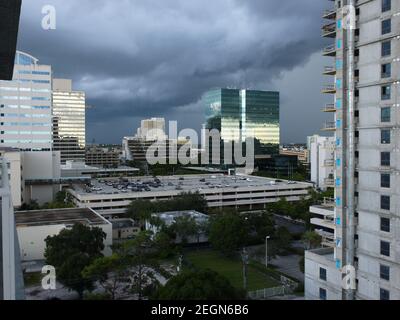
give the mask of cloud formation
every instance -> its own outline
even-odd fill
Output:
[[[88,113],[89,140],[95,138],[101,142],[119,142],[123,135],[131,134],[141,118],[149,116],[164,116],[168,119],[180,118],[182,127],[193,126],[197,129],[203,121],[199,99],[206,90],[216,87],[242,87],[258,89],[279,89],[283,92],[292,88],[272,88],[274,82],[297,67],[306,64],[312,54],[320,50],[323,45],[320,35],[321,13],[327,4],[322,1],[308,0],[217,0],[213,1],[195,0],[67,0],[35,0],[24,1],[20,29],[19,49],[30,53],[39,58],[41,63],[52,65],[56,77],[66,77],[74,79],[74,88],[87,91],[88,104],[95,106]],[[46,31],[41,28],[41,8],[46,4],[54,5],[57,11],[57,30]],[[106,126],[119,128],[103,133]],[[306,80],[299,85],[308,85]]]

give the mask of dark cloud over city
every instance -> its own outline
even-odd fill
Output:
[[[240,87],[280,91],[282,98],[282,142],[303,142],[306,135],[318,133],[324,115],[317,114],[325,100],[319,92],[322,80],[321,67],[331,62],[318,54],[325,42],[320,38],[321,13],[330,4],[326,1],[300,0],[142,0],[24,0],[23,5],[18,48],[35,56],[44,64],[52,64],[55,77],[73,78],[75,90],[85,90],[90,108],[87,115],[88,141],[119,143],[123,135],[132,135],[142,117],[163,116],[169,120],[178,120],[180,128],[191,127],[198,130],[204,120],[200,97],[208,89],[218,87]],[[41,26],[43,5],[54,5],[57,15],[57,29],[45,31]],[[300,120],[302,125],[296,128]]]

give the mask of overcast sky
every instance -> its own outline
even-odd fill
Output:
[[[321,14],[329,5],[328,1],[305,0],[87,0],[23,0],[23,4],[18,48],[38,58],[42,64],[52,64],[54,76],[74,79],[74,89],[86,91],[88,105],[93,106],[87,113],[87,141],[99,143],[120,143],[123,136],[131,135],[135,132],[140,120],[146,117],[164,117],[168,120],[178,120],[180,129],[191,128],[199,130],[204,120],[203,109],[198,100],[204,92],[214,87],[237,87],[281,91],[281,143],[304,142],[307,135],[318,133],[326,115],[319,111],[329,98],[320,94],[321,84],[331,82],[321,75],[322,67],[333,62],[321,57],[320,50],[326,43],[320,38]],[[43,5],[54,5],[57,15],[57,30],[43,30],[41,26]]]

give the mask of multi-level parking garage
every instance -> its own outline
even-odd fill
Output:
[[[205,196],[209,207],[214,208],[230,207],[251,210],[257,210],[265,208],[266,204],[276,202],[283,197],[290,201],[297,201],[308,195],[308,191],[312,184],[299,182],[285,181],[259,177],[249,176],[199,175],[192,175],[188,176],[148,177],[139,177],[124,179],[93,180],[89,186],[75,185],[69,190],[75,204],[79,207],[89,207],[106,216],[122,214],[132,200],[141,199],[156,201],[168,200],[182,193],[197,192]]]

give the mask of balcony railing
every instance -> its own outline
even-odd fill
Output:
[[[333,159],[328,159],[330,160],[325,160],[324,162],[324,166],[327,167],[333,167],[335,162],[334,161]]]
[[[336,68],[331,66],[325,66],[324,69],[323,74],[328,75],[335,75],[336,73]]]
[[[325,10],[323,14],[323,18],[325,19],[334,20],[336,19],[336,11],[332,9],[333,10]]]
[[[336,36],[336,23],[329,23],[331,24],[324,25],[322,28],[322,36],[324,37],[335,38]]]
[[[327,103],[323,109],[323,112],[336,112],[335,104],[331,103],[328,103],[328,105]]]
[[[325,197],[322,203],[323,206],[330,207],[330,208],[335,206],[335,199],[331,198],[327,198]]]
[[[325,178],[324,180],[324,184],[329,187],[334,187],[334,179],[332,178]]]
[[[335,131],[336,129],[336,123],[334,122],[325,122],[323,127],[322,130],[325,131]]]
[[[336,93],[336,89],[335,85],[325,85],[322,90],[322,93],[328,93],[332,94]]]
[[[336,56],[336,46],[334,45],[330,45],[328,46],[323,49],[323,55],[326,56]]]

